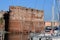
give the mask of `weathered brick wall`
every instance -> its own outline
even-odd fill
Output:
[[[9,35],[8,40],[28,40],[28,34],[24,35],[26,34],[9,34],[8,37]]]
[[[13,34],[9,34],[8,37],[9,40],[28,40],[28,34],[25,34],[25,32],[31,32],[29,31],[34,32],[38,32],[43,31],[44,27],[44,19],[42,18],[44,18],[43,14],[44,12],[40,10],[33,9],[21,7],[17,6],[18,7],[11,6],[9,10],[12,11],[10,13],[9,26],[9,32],[11,32]],[[18,33],[22,32],[22,34],[15,34],[16,32],[20,32]],[[13,32],[14,32],[15,33],[13,33]]]
[[[19,31],[19,32],[24,32],[24,31],[27,31],[28,32],[28,31],[33,31],[34,28],[34,23],[38,30],[41,30],[41,28],[43,28],[44,26],[41,26],[44,25],[44,19],[43,18],[45,17],[43,15],[45,15],[43,14],[44,12],[42,10],[30,9],[30,8],[19,7],[18,5],[17,7],[11,6],[10,9],[11,12],[10,12],[10,19],[9,19],[9,31]],[[41,25],[40,24],[36,24],[42,21]],[[38,25],[40,26],[38,27]],[[40,29],[39,27],[41,27]],[[32,28],[33,28],[33,29]],[[38,28],[39,28],[39,29]]]
[[[22,28],[24,28],[20,26],[22,25],[20,21],[16,20],[11,20],[13,21],[9,21],[9,28],[10,30],[9,31],[13,32],[17,32],[21,31],[22,33]]]
[[[36,31],[34,32],[40,32],[44,30],[44,22],[43,21],[39,22],[40,21],[36,22],[33,22],[33,25],[32,32]]]

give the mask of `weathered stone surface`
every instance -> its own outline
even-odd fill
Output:
[[[44,26],[44,16],[43,15],[44,15],[44,12],[42,10],[30,9],[31,8],[19,7],[19,6],[11,6],[10,9],[9,9],[11,12],[10,12],[9,29],[10,31],[14,31],[15,30],[15,31],[19,31],[19,32],[28,32],[31,31],[31,32],[34,32],[34,30],[35,28],[34,27],[36,26],[36,30],[38,30],[41,31],[41,28],[43,29]],[[41,21],[43,21],[41,22]],[[40,26],[38,27],[38,26]],[[42,27],[40,28],[40,27]],[[40,23],[39,22],[40,22]],[[39,23],[39,24],[38,23]],[[40,24],[41,23],[41,24]]]

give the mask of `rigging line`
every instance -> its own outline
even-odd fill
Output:
[[[52,11],[52,21],[54,21],[54,20],[55,15],[54,17],[55,12],[54,14],[55,8],[55,0],[53,0]]]
[[[58,22],[59,20],[59,0],[55,0],[56,4],[56,9],[57,7],[56,11],[57,9],[56,13],[57,11]]]
[[[57,12],[58,19],[59,27],[60,29],[60,22],[59,18],[60,12],[60,0],[56,0]]]
[[[60,8],[60,6],[59,8],[60,4],[59,5],[60,1],[60,0],[56,0],[56,3],[58,12],[59,14]]]

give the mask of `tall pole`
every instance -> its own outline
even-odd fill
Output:
[[[54,29],[53,29],[55,21],[54,18],[54,10],[55,6],[54,8],[55,4],[55,0],[53,0],[52,11],[52,26],[51,24],[52,28],[52,32],[54,32]]]
[[[51,24],[52,30],[53,32],[54,20],[54,6],[52,6],[52,20]]]
[[[52,6],[52,23],[54,20],[54,6]]]
[[[55,6],[54,8],[55,4],[55,0],[53,0],[52,11],[52,21],[54,21],[54,10]]]

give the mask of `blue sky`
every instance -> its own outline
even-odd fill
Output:
[[[0,10],[2,10],[7,11],[9,8],[9,6],[21,6],[25,7],[30,8],[41,10],[44,10],[44,20],[47,21],[51,21],[52,17],[52,10],[53,0],[0,0]]]

